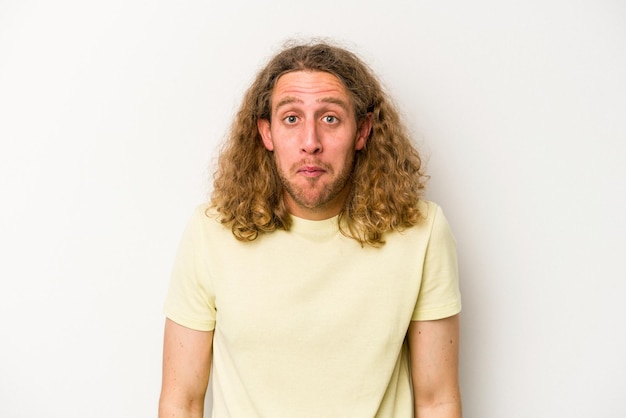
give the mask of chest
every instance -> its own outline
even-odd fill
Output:
[[[341,335],[361,327],[364,334],[371,333],[396,339],[405,333],[419,293],[425,247],[419,240],[391,240],[382,248],[362,247],[355,242],[340,235],[321,242],[284,234],[252,245],[248,243],[212,255],[210,266],[215,293],[217,327],[235,343],[250,344],[256,341],[282,341],[298,335],[308,344],[320,344],[327,335]]]

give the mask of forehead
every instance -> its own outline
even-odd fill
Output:
[[[351,104],[351,98],[349,93],[339,78],[332,74],[326,72],[314,71],[294,71],[282,75],[275,84],[272,94],[272,106],[273,108],[285,98],[292,98],[299,101],[315,101],[333,99],[341,100],[347,104]]]

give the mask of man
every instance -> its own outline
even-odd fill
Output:
[[[460,305],[454,238],[438,205],[421,199],[426,177],[420,161],[395,108],[368,67],[353,52],[323,42],[289,46],[272,58],[247,91],[219,160],[211,202],[196,209],[184,233],[174,267],[165,309],[166,317],[160,417],[201,417],[210,371],[213,378],[213,417],[223,418],[382,417],[456,418],[462,415],[457,371]]]

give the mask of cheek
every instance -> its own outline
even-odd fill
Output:
[[[278,143],[274,143],[274,150],[273,152],[276,157],[283,159],[287,158],[292,152],[290,151],[289,147],[286,147],[282,144]]]
[[[343,146],[341,150],[337,150],[338,155],[342,155],[343,156],[343,160],[347,162],[351,162],[355,159],[354,158],[357,151],[355,150],[354,145],[355,144],[351,143],[350,144],[344,147]]]
[[[295,162],[296,159],[290,155],[290,153],[288,149],[281,148],[280,146],[275,146],[273,152],[272,151],[274,161],[277,167],[285,169]]]

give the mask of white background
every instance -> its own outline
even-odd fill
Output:
[[[463,297],[461,371],[465,418],[626,417],[626,272],[624,266],[626,243],[626,4],[621,1],[359,1],[273,2],[233,1],[224,2],[116,0],[106,1],[0,1],[0,417],[155,417],[159,390],[163,317],[161,311],[175,249],[191,210],[208,195],[212,160],[242,95],[258,68],[289,36],[332,36],[357,52],[376,70],[397,100],[426,158],[431,178],[428,196],[443,206],[458,240]]]

